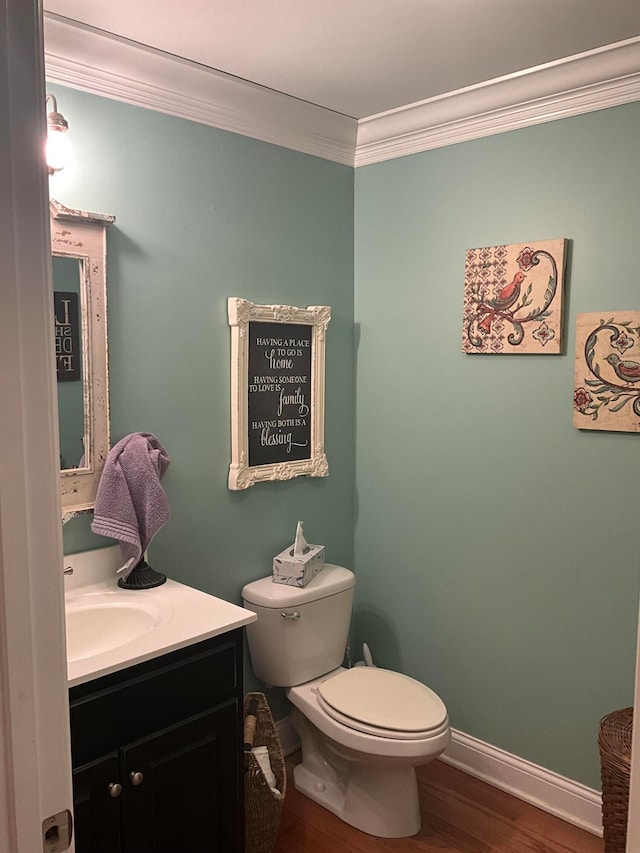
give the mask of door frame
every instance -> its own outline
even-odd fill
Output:
[[[628,817],[628,827],[626,849],[628,853],[634,853],[640,849],[640,709],[640,671],[640,612],[636,661],[636,677],[634,707],[638,711],[634,715],[632,740],[635,746],[632,750],[630,780],[630,787]]]
[[[13,853],[42,850],[43,820],[72,807],[71,769],[65,645],[61,515],[59,505],[59,452],[51,289],[47,175],[44,162],[45,104],[42,11],[38,0],[2,0],[0,12],[0,199],[0,449],[0,849]]]

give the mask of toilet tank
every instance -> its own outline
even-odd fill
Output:
[[[347,642],[355,582],[354,574],[345,568],[326,563],[324,568],[303,588],[274,583],[271,576],[247,584],[242,591],[244,606],[258,615],[257,620],[246,627],[252,666],[256,676],[269,685],[288,687],[300,684],[322,675],[342,665]]]

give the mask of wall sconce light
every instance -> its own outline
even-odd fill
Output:
[[[71,152],[70,142],[67,136],[68,124],[63,115],[58,112],[56,98],[50,94],[46,96],[45,107],[51,100],[51,111],[47,113],[47,130],[46,157],[49,176],[61,170],[69,163]]]

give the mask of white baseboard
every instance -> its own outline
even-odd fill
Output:
[[[465,772],[515,796],[522,800],[577,826],[595,835],[602,836],[601,807],[601,794],[597,791],[461,732],[452,729],[452,743],[439,759]]]
[[[524,801],[598,836],[602,836],[601,803],[600,792],[530,762],[461,732],[452,729],[452,743],[439,759]],[[300,741],[292,726],[290,717],[275,722],[284,755],[289,755],[300,748]]]

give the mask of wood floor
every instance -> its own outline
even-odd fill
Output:
[[[426,853],[431,850],[440,853],[572,853],[603,853],[602,840],[441,762],[437,761],[418,770],[418,776],[423,826],[419,835],[405,839],[380,839],[369,836],[345,824],[335,816],[296,791],[291,778],[291,770],[295,762],[300,760],[298,754],[288,759],[289,781],[279,835],[273,853],[370,853]]]

